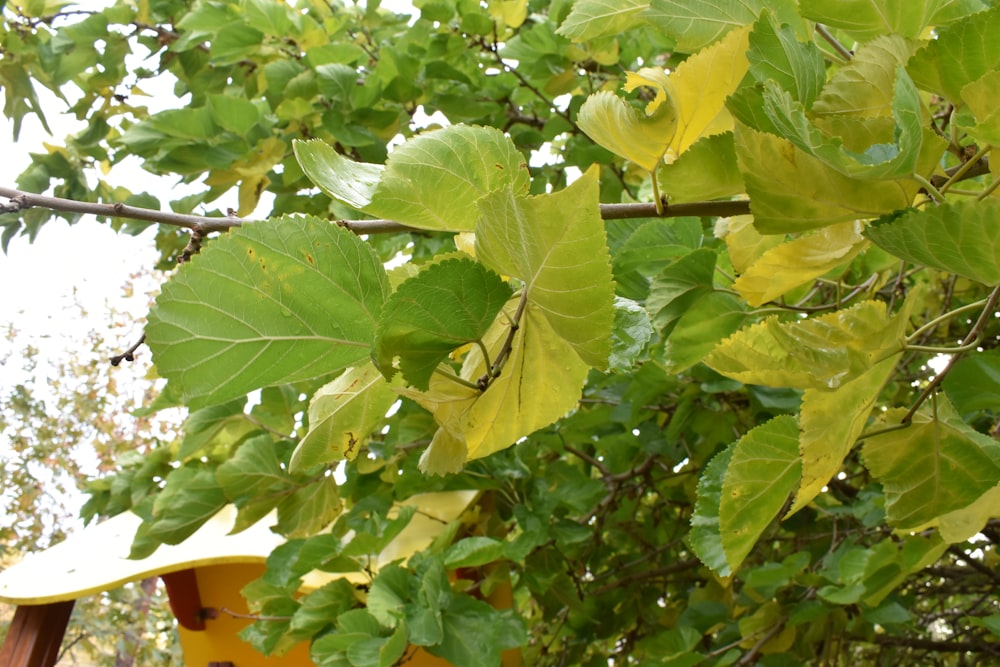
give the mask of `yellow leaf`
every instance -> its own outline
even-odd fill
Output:
[[[725,106],[725,100],[738,86],[749,68],[747,56],[751,26],[745,26],[731,31],[719,42],[693,55],[681,64],[666,80],[668,93],[672,97],[679,116],[677,130],[670,143],[667,155],[668,162],[674,159],[702,137],[720,133],[733,129],[733,120]]]
[[[734,287],[750,305],[757,307],[780,296],[797,287],[818,277],[851,260],[869,244],[861,234],[861,224],[857,222],[846,222],[825,227],[810,235],[789,241],[768,250],[747,269],[734,283]]]
[[[645,68],[638,73],[629,72],[625,90],[631,91],[640,86],[650,86],[655,90],[654,99],[646,106],[644,114],[613,93],[602,91],[588,97],[580,109],[577,121],[580,128],[595,142],[608,150],[641,166],[649,172],[654,171],[673,139],[677,126],[677,112],[664,85],[666,77],[662,70]]]
[[[714,235],[724,240],[729,251],[730,260],[734,270],[738,273],[743,273],[759,258],[768,250],[780,244],[785,239],[784,235],[761,235],[753,224],[753,215],[742,215],[728,218],[722,218],[715,224]]]
[[[527,18],[527,0],[490,0],[489,5],[489,11],[492,17],[500,23],[501,27],[505,27],[515,29],[521,26]]]

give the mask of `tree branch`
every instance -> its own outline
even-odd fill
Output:
[[[52,210],[101,216],[139,220],[187,228],[202,236],[214,232],[223,231],[256,221],[231,217],[213,217],[174,213],[131,206],[119,203],[111,204],[90,203],[50,196],[34,194],[0,186],[0,196],[9,199],[10,203],[0,206],[0,213],[10,213],[34,207],[48,208]],[[689,216],[725,217],[750,213],[750,204],[748,200],[709,201],[674,204],[664,204],[662,214],[658,215],[654,203],[600,204],[601,219],[616,220],[659,217],[666,218]],[[397,233],[415,231],[424,231],[390,220],[373,219],[369,220],[337,220],[338,225],[358,234]]]

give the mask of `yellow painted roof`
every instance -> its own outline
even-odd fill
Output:
[[[128,556],[134,535],[142,520],[135,514],[125,513],[84,529],[57,545],[28,557],[0,573],[0,601],[16,604],[42,604],[75,599],[115,588],[129,582],[185,569],[215,564],[264,562],[271,551],[285,540],[269,529],[277,521],[272,514],[245,531],[230,535],[236,516],[236,508],[228,505],[180,545],[161,545],[150,557],[131,561]],[[401,504],[418,506],[420,510],[407,527],[379,556],[376,567],[403,558],[428,545],[444,528],[446,523],[458,518],[479,493],[469,490],[423,494],[408,499]],[[329,574],[307,580],[307,587],[311,588],[330,580]]]

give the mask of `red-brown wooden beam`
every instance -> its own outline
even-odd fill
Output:
[[[4,667],[52,667],[56,662],[75,600],[41,605],[21,605],[17,609],[6,638],[0,650],[0,664]]]

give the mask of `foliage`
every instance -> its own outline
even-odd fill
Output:
[[[18,187],[77,199],[159,205],[155,197],[85,175],[137,155],[149,170],[200,185],[198,193],[168,203],[174,212],[206,212],[222,193],[237,190],[240,216],[269,201],[271,216],[212,239],[165,283],[149,317],[148,343],[167,388],[153,406],[186,405],[191,411],[162,484],[150,460],[121,460],[116,478],[95,484],[87,515],[132,509],[147,519],[134,544],[136,556],[184,539],[224,504],[234,503],[244,527],[276,509],[277,530],[291,539],[271,556],[268,574],[244,591],[264,616],[245,637],[266,654],[309,640],[317,665],[393,665],[417,645],[458,665],[499,664],[501,648],[520,647],[527,664],[800,664],[804,661],[985,665],[997,651],[995,502],[1000,482],[995,395],[1000,211],[991,153],[997,134],[1000,8],[988,0],[836,2],[425,0],[412,18],[369,4],[256,0],[124,0],[60,24],[58,3],[8,2],[1,76],[10,117],[41,113],[33,86],[84,91],[72,108],[90,129],[34,157]],[[426,550],[374,573],[367,566],[412,515],[392,506],[421,492],[478,489],[478,502]],[[313,570],[367,572],[367,593],[336,584],[297,598],[301,577]],[[168,76],[184,106],[153,114],[140,105],[146,79]],[[4,238],[35,233],[54,211],[36,208],[3,216]],[[165,261],[187,244],[184,230],[161,224],[158,239]],[[713,219],[706,199],[748,204],[749,215]],[[482,601],[509,584],[513,609],[495,609]],[[148,51],[148,67],[124,68],[122,55]],[[127,231],[149,224],[111,220]]]

